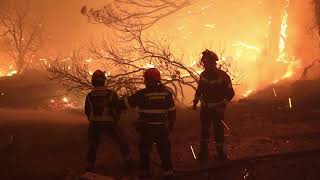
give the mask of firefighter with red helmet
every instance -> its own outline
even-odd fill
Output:
[[[144,73],[144,82],[146,87],[138,91],[131,96],[125,98],[124,102],[128,108],[135,107],[139,113],[139,117],[136,123],[136,128],[140,136],[139,148],[140,154],[140,159],[141,177],[150,176],[149,166],[150,160],[150,156],[152,149],[152,144],[156,143],[157,150],[161,159],[165,177],[171,177],[173,174],[173,169],[171,157],[171,144],[169,139],[169,135],[173,128],[176,118],[176,114],[175,105],[171,91],[161,83],[161,76],[159,71],[155,68],[149,68]]]
[[[229,75],[225,72],[221,70],[216,67],[218,59],[218,56],[213,52],[205,49],[202,53],[201,63],[205,70],[201,74],[199,83],[195,95],[193,102],[193,109],[197,110],[197,105],[200,100],[201,104],[200,118],[201,122],[201,132],[200,151],[199,158],[202,162],[206,162],[208,159],[208,145],[210,133],[211,126],[213,125],[214,132],[216,144],[217,156],[216,155],[217,160],[223,160],[228,158],[224,152],[224,126],[223,122],[224,118],[224,114],[226,106],[231,100],[234,96],[234,92],[231,81]]]
[[[102,133],[106,135],[113,139],[116,143],[120,145],[120,150],[126,163],[130,162],[129,161],[129,151],[128,144],[121,131],[117,123],[120,117],[119,116],[121,112],[119,111],[120,107],[118,96],[115,92],[106,88],[105,85],[106,77],[104,72],[100,70],[97,70],[93,73],[91,83],[92,81],[93,89],[86,97],[85,104],[85,113],[89,121],[88,134],[88,145],[87,164],[86,171],[92,171],[94,168],[96,157],[96,153]]]

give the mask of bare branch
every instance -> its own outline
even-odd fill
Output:
[[[19,75],[29,63],[28,58],[38,50],[40,43],[40,33],[41,29],[40,26],[35,23],[29,18],[27,9],[8,8],[4,9],[0,12],[0,27],[5,30],[0,39],[5,43],[7,48],[6,52],[9,56],[13,58]]]
[[[184,8],[193,4],[194,0],[178,0],[174,1],[166,0],[156,0],[152,1],[146,0],[116,0],[111,4],[109,4],[100,9],[95,10],[93,9],[87,10],[87,7],[85,6],[81,9],[81,13],[87,16],[91,22],[96,23],[101,23],[107,25],[113,29],[125,32],[129,29],[133,30],[134,29],[139,28],[146,29],[165,17],[166,17],[179,11]]]

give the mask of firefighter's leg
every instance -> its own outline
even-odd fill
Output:
[[[208,147],[210,132],[210,127],[211,123],[209,114],[208,110],[202,108],[200,114],[201,126],[201,130],[200,147],[199,160],[202,161],[207,161],[208,159]]]
[[[164,176],[169,177],[173,175],[173,170],[171,152],[171,143],[168,136],[169,136],[168,130],[164,127],[163,127],[159,129],[157,140],[157,150],[159,155],[162,162],[162,166],[164,171]]]
[[[130,159],[129,154],[130,153],[129,148],[128,142],[124,135],[124,134],[119,126],[115,126],[111,131],[110,135],[113,140],[119,145],[121,154],[122,154],[124,160],[126,161]]]
[[[214,120],[213,125],[214,123],[214,132],[216,144],[217,154],[217,158],[218,160],[222,160],[226,159],[226,156],[224,152],[224,126],[222,121],[224,120],[224,110],[218,110],[214,112],[213,116]]]
[[[86,167],[88,171],[92,170],[94,167],[94,166],[96,159],[96,154],[97,148],[99,144],[100,134],[100,130],[98,126],[94,124],[89,124],[88,133],[88,145],[87,162],[87,167]]]
[[[145,129],[141,131],[140,144],[139,143],[140,159],[140,170],[141,168],[140,176],[148,176],[150,171],[150,156],[152,148],[152,142],[153,144],[152,137],[150,137],[150,133],[148,133],[147,129],[143,128]]]

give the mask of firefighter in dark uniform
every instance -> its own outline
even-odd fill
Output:
[[[140,136],[139,148],[140,154],[140,165],[141,171],[139,176],[143,177],[151,176],[149,170],[150,156],[152,149],[152,144],[156,143],[157,150],[161,159],[165,177],[172,177],[173,173],[173,169],[171,157],[171,144],[169,139],[169,135],[173,128],[176,118],[175,104],[170,90],[161,83],[161,79],[160,72],[154,68],[145,70],[144,75],[144,81],[146,86],[147,87],[138,91],[130,97],[126,98],[124,102],[128,108],[136,108],[139,113],[139,117],[136,124],[136,128]]]
[[[88,143],[87,166],[87,171],[92,171],[94,168],[96,157],[96,153],[99,142],[102,134],[106,135],[113,139],[116,143],[120,145],[120,150],[125,162],[128,163],[129,159],[129,151],[128,144],[121,131],[117,123],[119,119],[120,111],[119,102],[120,102],[116,93],[110,90],[105,87],[105,82],[106,78],[105,73],[100,70],[96,70],[92,76],[92,80],[93,90],[86,96],[85,105],[85,113],[89,121],[88,136]]]
[[[231,81],[229,75],[225,72],[221,70],[216,67],[218,59],[218,57],[213,51],[205,50],[202,54],[201,63],[204,67],[205,70],[200,74],[200,79],[193,103],[193,109],[197,110],[197,105],[200,100],[201,104],[200,118],[201,122],[201,134],[200,149],[199,158],[202,162],[206,162],[208,159],[208,145],[210,133],[211,126],[213,125],[215,141],[216,143],[217,157],[216,155],[217,160],[224,160],[228,158],[224,152],[224,124],[223,124],[225,108],[228,103],[234,96],[234,92]]]

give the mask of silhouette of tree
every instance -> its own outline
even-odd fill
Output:
[[[31,20],[30,15],[27,9],[11,8],[5,8],[0,11],[0,40],[1,40],[6,52],[10,57],[14,59],[15,66],[18,74],[22,73],[25,68],[29,66],[31,56],[37,51],[40,45],[40,34],[42,29],[41,26],[42,26],[39,22]]]

